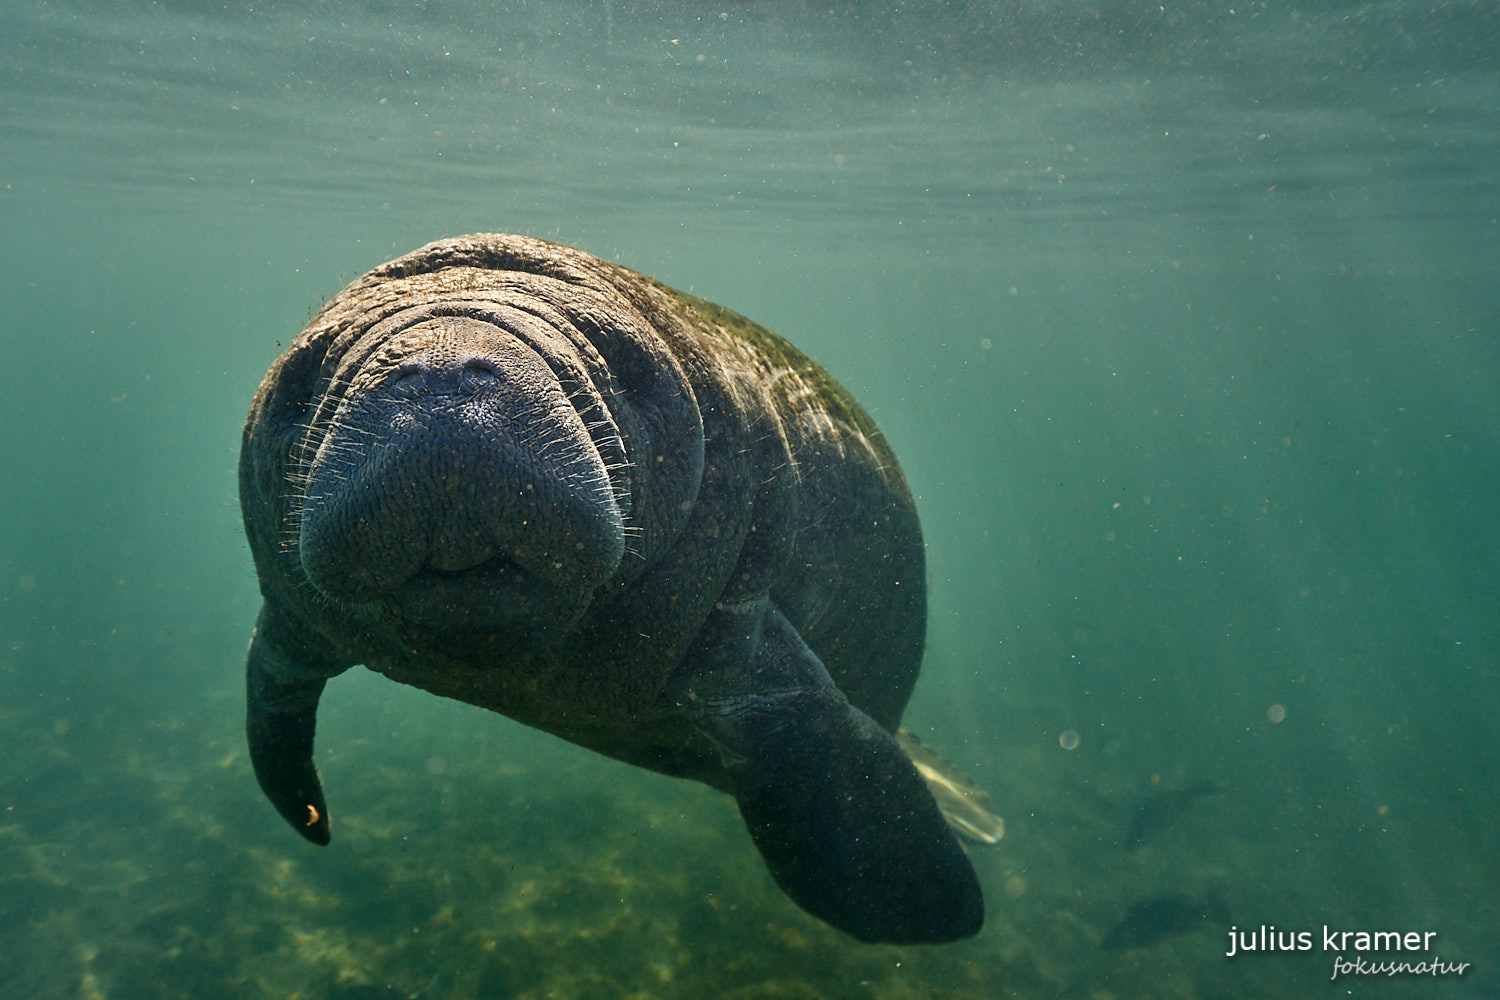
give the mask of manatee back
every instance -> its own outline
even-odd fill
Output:
[[[914,501],[894,452],[870,416],[841,384],[809,357],[779,335],[724,307],[674,291],[673,295],[714,356],[738,358],[735,374],[766,400],[784,440],[795,482],[796,501],[791,514],[791,544],[770,594],[815,653],[848,699],[893,733],[918,676],[925,638],[926,604],[924,547]]]

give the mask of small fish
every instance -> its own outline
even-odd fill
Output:
[[[1223,790],[1212,781],[1204,780],[1194,783],[1183,789],[1162,792],[1147,799],[1140,804],[1126,833],[1125,846],[1127,851],[1133,851],[1155,837],[1172,824],[1199,798]]]
[[[1167,895],[1132,906],[1120,923],[1111,930],[1101,943],[1101,949],[1115,951],[1130,950],[1152,946],[1170,937],[1198,929],[1210,923],[1229,925],[1231,921],[1226,904],[1220,895],[1215,894],[1206,899],[1196,899],[1180,895]]]

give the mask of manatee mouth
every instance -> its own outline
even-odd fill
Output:
[[[516,632],[530,630],[556,602],[556,585],[528,573],[506,556],[501,555],[464,570],[446,570],[428,566],[420,569],[376,603],[381,612],[401,620],[435,628]]]

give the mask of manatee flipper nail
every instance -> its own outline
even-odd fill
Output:
[[[975,935],[983,923],[983,894],[973,869],[920,775],[891,735],[848,702],[784,616],[771,606],[760,623],[729,625],[718,633],[732,635],[728,645],[747,651],[753,662],[736,672],[733,650],[715,658],[694,689],[703,732],[718,746],[744,820],[775,881],[802,907],[839,929],[863,941],[907,944],[951,941]],[[745,689],[733,691],[738,676]]]
[[[320,777],[313,761],[313,745],[318,703],[329,675],[301,667],[278,648],[284,636],[269,608],[263,610],[247,656],[247,734],[252,764],[260,787],[277,810],[299,834],[314,844],[325,845],[330,841],[330,820]]]

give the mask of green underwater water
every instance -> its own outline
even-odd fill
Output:
[[[1500,761],[1500,281],[1500,17],[1489,3],[1248,4],[1234,7],[1009,3],[600,3],[571,4],[9,4],[0,14],[0,458],[0,998],[354,998],[365,985],[428,998],[825,997],[1049,997],[1482,996],[1496,990],[1500,822],[1492,781]],[[353,672],[329,684],[317,748],[335,822],[333,845],[317,850],[288,831],[259,793],[244,749],[242,667],[259,597],[239,523],[235,470],[243,414],[265,369],[322,302],[369,267],[445,234],[527,232],[599,253],[773,327],[822,363],[862,401],[900,454],[927,532],[931,603],[927,663],[905,723],[988,791],[1007,821],[1001,844],[971,850],[989,905],[983,933],[935,949],[860,945],[814,921],[776,890],[727,796],[617,764],[501,718]],[[1330,978],[1332,953],[1226,955],[1217,924],[1127,952],[1099,948],[1132,905],[1171,894],[1222,899],[1237,927],[1438,932],[1433,955],[1471,965],[1463,975]],[[1208,779],[1218,786],[1133,851],[1125,834],[1146,797]]]

